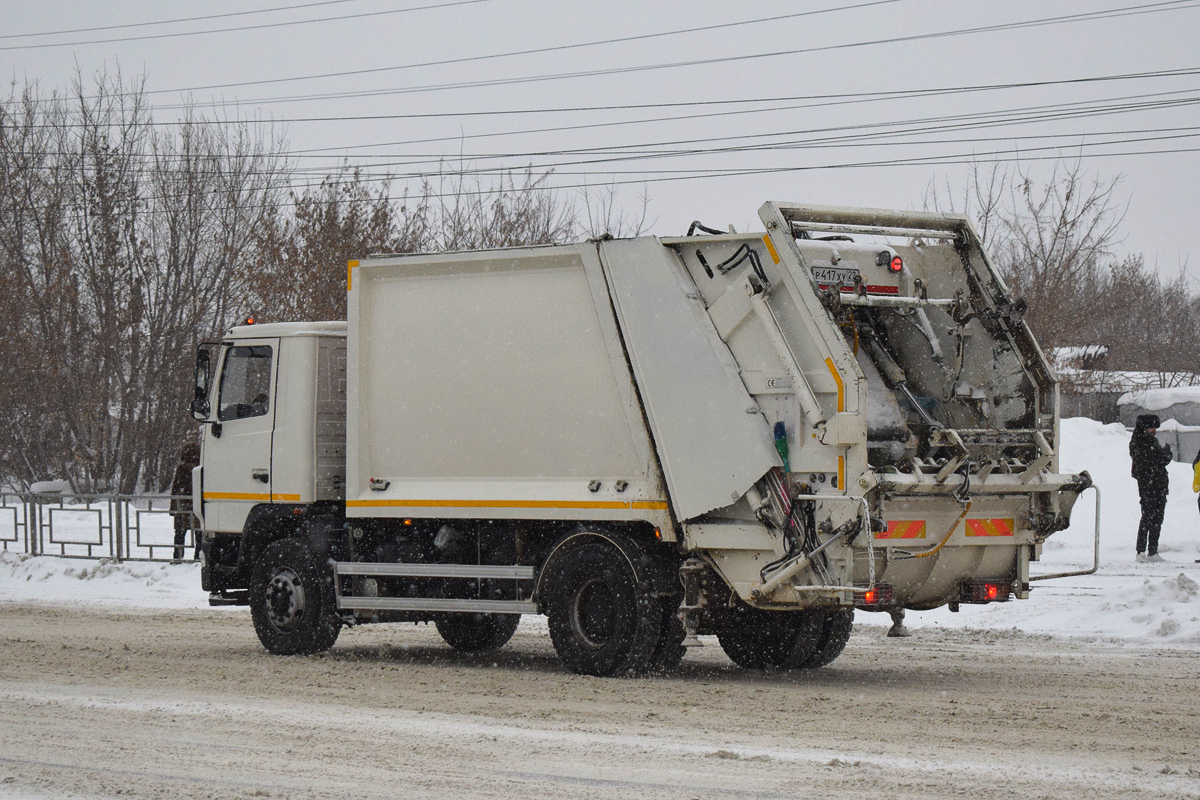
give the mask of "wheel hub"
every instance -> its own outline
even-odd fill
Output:
[[[571,624],[577,639],[590,648],[597,649],[608,643],[614,637],[617,622],[616,605],[616,598],[610,586],[600,579],[592,579],[585,583],[576,591],[570,612]]]
[[[293,631],[300,623],[305,613],[305,594],[302,582],[298,575],[291,569],[283,568],[276,572],[267,586],[267,606],[268,617],[273,627],[283,632]]]

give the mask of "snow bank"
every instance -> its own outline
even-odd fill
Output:
[[[1200,512],[1191,489],[1192,471],[1189,464],[1169,463],[1170,492],[1159,550],[1167,563],[1141,564],[1134,562],[1134,543],[1140,514],[1136,486],[1129,476],[1128,433],[1121,424],[1104,425],[1088,419],[1070,419],[1062,421],[1062,470],[1069,472],[1088,470],[1102,491],[1101,570],[1095,575],[1036,583],[1030,600],[980,606],[963,605],[959,614],[944,608],[928,612],[909,612],[906,622],[918,635],[922,627],[1011,630],[1113,643],[1200,648],[1200,546]],[[132,562],[118,564],[48,557],[29,557],[0,552],[0,602],[85,603],[90,605],[186,609],[207,606],[207,597],[200,591],[199,565]],[[1033,565],[1033,572],[1044,574],[1090,567],[1093,548],[1093,494],[1089,491],[1076,505],[1071,529],[1054,535],[1046,544],[1042,561]],[[856,621],[872,625],[891,624],[887,614],[858,613]],[[522,629],[544,632],[546,628],[531,621]]]
[[[91,605],[126,606],[157,608],[191,608],[208,607],[207,595],[200,590],[199,564],[172,564],[141,562],[112,563],[106,560],[99,561],[48,556],[28,556],[0,550],[0,602],[85,603]]]

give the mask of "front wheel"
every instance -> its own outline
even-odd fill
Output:
[[[484,652],[500,648],[509,641],[516,631],[520,621],[520,616],[515,614],[456,613],[439,616],[435,622],[438,632],[449,645],[457,650],[465,652]]]
[[[298,539],[289,538],[273,542],[264,550],[254,569],[249,594],[249,604],[256,633],[267,651],[280,655],[307,654],[328,650],[337,639],[342,623],[337,614],[332,572],[322,568],[309,547]]]

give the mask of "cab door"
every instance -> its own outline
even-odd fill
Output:
[[[206,530],[241,533],[249,512],[256,504],[272,502],[272,446],[275,412],[279,339],[241,339],[235,343],[224,347],[214,392],[216,400],[211,423],[205,426],[203,492]]]

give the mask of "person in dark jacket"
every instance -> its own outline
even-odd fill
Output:
[[[200,464],[200,446],[194,442],[186,442],[181,449],[176,469],[172,480],[170,512],[174,519],[174,541],[173,562],[182,562],[187,530],[195,528],[194,521],[192,495],[192,470]],[[197,555],[199,549],[197,540]]]
[[[1169,488],[1166,465],[1172,460],[1172,450],[1169,445],[1159,444],[1155,435],[1160,420],[1156,415],[1148,414],[1137,417],[1129,448],[1132,464],[1132,474],[1138,485],[1141,509],[1141,518],[1136,542],[1137,560],[1159,562],[1163,560],[1158,554],[1159,537]]]

